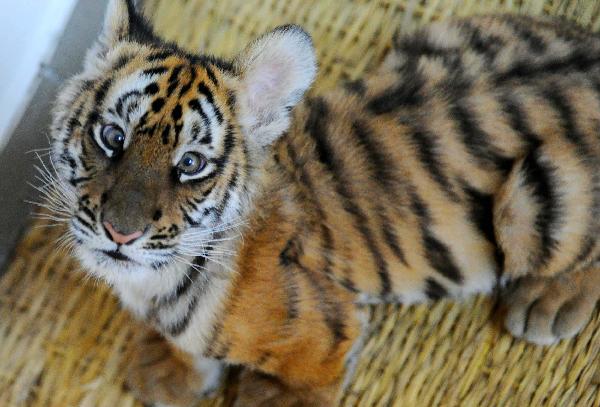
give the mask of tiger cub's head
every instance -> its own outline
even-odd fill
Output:
[[[317,70],[311,38],[297,26],[281,26],[254,41],[232,61],[188,53],[157,38],[148,25],[136,12],[131,0],[110,0],[102,35],[87,56],[83,72],[70,80],[58,98],[52,131],[52,158],[58,177],[51,204],[68,223],[78,256],[91,271],[110,281],[133,269],[159,270],[182,258],[190,261],[215,234],[238,220],[250,192],[250,179],[260,166],[267,149],[288,128],[290,111],[311,84]]]

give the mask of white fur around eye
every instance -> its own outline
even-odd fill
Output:
[[[183,183],[193,180],[205,177],[215,170],[216,170],[215,165],[211,163],[207,156],[200,151],[197,151],[189,146],[186,148],[182,148],[178,154],[176,155],[177,159],[173,161],[173,167],[177,168],[181,160],[185,154],[189,152],[197,154],[203,158],[206,162],[205,166],[199,171],[196,174],[190,175],[183,173],[179,174],[179,181]]]
[[[112,158],[114,155],[114,151],[106,146],[102,138],[102,132],[103,126],[97,126],[93,133],[94,135],[94,139],[96,143],[103,151],[107,157]]]

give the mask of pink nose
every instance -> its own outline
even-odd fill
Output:
[[[125,244],[129,243],[142,236],[143,232],[141,231],[137,231],[127,235],[124,235],[115,230],[113,226],[108,222],[104,220],[103,224],[106,229],[109,233],[113,241],[119,244]]]

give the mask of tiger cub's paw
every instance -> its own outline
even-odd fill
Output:
[[[218,389],[223,369],[221,363],[208,359],[195,361],[175,351],[167,341],[159,334],[155,332],[149,332],[136,343],[136,347],[129,363],[126,379],[126,386],[135,396],[139,400],[146,404],[158,406],[173,406],[184,407],[196,405],[200,399],[211,396]]]
[[[233,407],[302,407],[331,406],[335,405],[335,391],[330,391],[330,389],[320,389],[314,392],[308,389],[299,390],[290,388],[275,378],[264,374],[247,369],[244,369],[239,376],[239,381],[236,398]]]
[[[572,272],[550,278],[542,277],[524,277],[513,283],[507,290],[505,297],[508,312],[505,322],[506,328],[515,336],[540,345],[548,345],[565,338],[573,337],[583,328],[590,318],[600,294],[600,289],[598,288],[600,269],[595,269],[582,272]]]

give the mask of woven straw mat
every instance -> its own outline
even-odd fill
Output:
[[[459,304],[443,301],[433,305],[373,307],[371,311],[371,334],[364,349],[352,382],[343,398],[344,406],[600,406],[600,314],[597,309],[592,320],[577,338],[551,347],[536,347],[514,339],[502,329],[502,316],[495,299],[476,297]],[[128,314],[122,311],[106,287],[86,280],[71,257],[53,247],[60,231],[31,227],[16,250],[8,271],[0,281],[0,406],[133,406],[139,404],[123,388],[123,373],[131,347],[131,337],[137,327]],[[145,10],[161,35],[188,48],[230,57],[242,48],[246,42],[274,26],[285,23],[300,23],[313,35],[320,63],[320,73],[313,93],[329,88],[342,80],[356,78],[379,63],[388,48],[395,29],[407,30],[431,20],[490,11],[512,11],[530,14],[561,14],[595,30],[600,29],[600,4],[596,1],[538,1],[494,0],[472,1],[333,0],[329,1],[289,0],[147,0]],[[204,406],[225,406],[223,395],[200,404]]]

